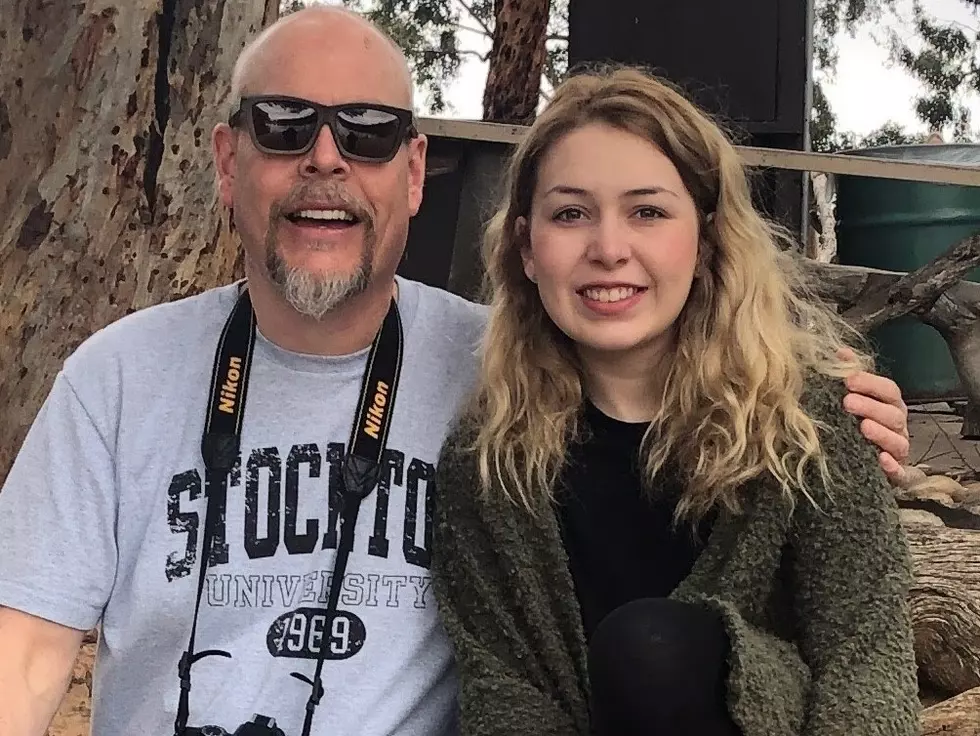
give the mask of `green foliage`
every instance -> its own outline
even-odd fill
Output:
[[[568,0],[551,0],[551,13],[549,18],[548,39],[547,43],[548,53],[545,63],[544,76],[550,89],[556,87],[567,73],[568,67],[567,41],[568,37]]]
[[[838,56],[838,39],[843,32],[853,35],[860,26],[868,22],[881,20],[886,12],[894,10],[896,0],[816,0],[813,21],[813,50],[814,76],[810,125],[811,148],[816,151],[830,152],[852,147],[857,139],[853,133],[840,133],[837,129],[837,119],[824,92],[823,83],[833,78],[837,70]]]
[[[903,19],[898,14],[899,7],[895,0],[817,0],[814,22],[814,57],[818,75],[825,77],[833,74],[837,63],[836,40],[841,32],[853,33],[858,27],[878,23],[887,29],[891,60],[923,85],[925,91],[912,101],[912,111],[931,130],[950,130],[955,141],[971,139],[970,114],[966,102],[980,91],[980,67],[976,51],[980,43],[980,23],[970,26],[938,20],[923,8],[921,0],[913,0],[911,19]],[[819,102],[814,94],[813,124],[818,128],[813,136],[814,145],[832,146],[833,134],[827,135],[827,126],[835,123],[825,99]],[[980,0],[959,0],[964,6],[975,11],[980,9]],[[881,23],[889,12],[893,21],[900,21],[901,32],[891,23]],[[881,128],[895,134],[899,127],[892,123]]]
[[[837,133],[829,140],[826,148],[821,150],[833,152],[862,148],[890,145],[903,145],[923,142],[925,136],[908,133],[903,126],[890,120],[878,128],[865,135],[857,135],[851,132]]]
[[[836,67],[838,58],[837,51],[837,40],[841,32],[853,34],[861,23],[879,20],[885,11],[894,9],[895,0],[815,0],[813,25],[814,39],[814,59],[817,70],[832,72]]]
[[[969,140],[971,136],[970,125],[970,112],[965,102],[980,91],[980,67],[976,51],[980,34],[980,27],[970,27],[955,23],[940,22],[928,16],[917,0],[913,12],[913,21],[917,37],[915,49],[895,32],[891,36],[892,55],[898,63],[925,87],[925,92],[913,100],[915,115],[933,130],[951,128],[954,140]],[[960,0],[974,9],[980,8],[980,0]]]
[[[463,53],[459,48],[457,32],[460,22],[460,15],[451,0],[344,0],[345,5],[364,14],[387,32],[406,54],[416,83],[426,96],[427,108],[435,113],[445,110],[444,90],[447,81],[456,78]]]
[[[831,109],[820,82],[816,81],[813,87],[813,94],[810,127],[811,149],[817,151],[831,151],[836,147],[835,140],[837,133],[837,118]]]
[[[898,123],[891,121],[861,137],[852,132],[841,132],[837,130],[837,120],[828,103],[820,85],[814,85],[813,108],[811,123],[811,147],[813,151],[830,152],[892,144],[896,145],[921,142],[923,136],[910,134]]]

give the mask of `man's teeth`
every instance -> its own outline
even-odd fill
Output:
[[[352,214],[346,211],[333,209],[335,210],[303,210],[296,213],[294,217],[305,219],[328,221],[345,221],[352,222],[356,219]]]
[[[635,287],[618,287],[610,289],[590,288],[584,290],[585,296],[591,300],[603,302],[616,302],[631,297],[637,293],[638,289]]]

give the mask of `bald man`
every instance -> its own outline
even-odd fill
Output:
[[[433,470],[447,426],[474,377],[474,350],[484,324],[483,309],[450,294],[396,277],[410,221],[421,203],[427,141],[413,127],[411,79],[403,56],[386,37],[351,12],[319,8],[292,14],[261,34],[243,53],[235,69],[230,119],[212,132],[220,198],[231,209],[244,251],[247,281],[132,314],[94,335],[67,360],[0,493],[0,628],[0,735],[41,736],[62,696],[85,629],[102,628],[94,679],[93,735],[237,732],[332,736],[413,736],[455,734],[456,683],[449,645],[438,623],[429,570]],[[347,524],[357,531],[344,552]],[[351,445],[361,461],[345,464]]]
[[[66,361],[17,458],[0,495],[0,736],[42,736],[62,697],[85,630],[99,626],[101,634],[94,680],[93,736],[242,733],[299,736],[436,736],[455,733],[456,684],[449,646],[438,622],[429,573],[433,469],[449,423],[475,378],[475,348],[485,323],[484,310],[447,293],[395,276],[422,193],[427,140],[413,127],[411,82],[404,57],[385,35],[349,12],[319,7],[290,15],[262,33],[242,54],[235,69],[228,122],[216,126],[212,139],[221,201],[231,210],[245,255],[246,281],[129,315],[91,337]],[[867,418],[870,439],[901,457],[905,416],[895,385],[865,374],[853,378],[852,411]]]

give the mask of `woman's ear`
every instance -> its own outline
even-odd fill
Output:
[[[704,219],[704,226],[702,227],[699,239],[698,252],[694,275],[695,280],[701,278],[709,272],[716,241],[714,224],[715,220],[715,212],[707,214]]]
[[[522,216],[515,219],[514,232],[515,240],[519,245],[520,253],[525,274],[530,281],[534,282],[536,281],[533,255],[530,247],[529,230],[529,224],[527,218]]]

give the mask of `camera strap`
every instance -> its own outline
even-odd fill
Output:
[[[205,469],[206,505],[199,576],[192,624],[187,647],[179,662],[181,688],[175,723],[175,736],[183,735],[189,715],[190,671],[194,663],[207,656],[232,656],[224,650],[195,651],[196,632],[208,565],[212,554],[219,519],[225,514],[228,476],[239,458],[242,426],[256,331],[256,322],[247,287],[243,286],[234,308],[225,324],[216,350],[205,426],[201,446]],[[328,596],[327,617],[328,627],[335,617],[347,561],[352,548],[360,501],[370,495],[379,480],[381,461],[390,427],[403,356],[403,331],[397,304],[393,297],[382,325],[371,346],[341,476],[342,482],[339,511],[341,530]],[[321,676],[327,644],[322,642],[318,656],[315,673],[312,678],[296,672],[291,675],[311,685],[311,694],[307,704],[303,736],[309,736],[314,712],[324,693]]]

